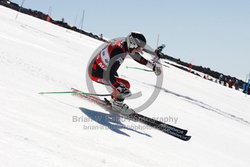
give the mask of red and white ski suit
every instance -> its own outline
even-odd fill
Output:
[[[129,53],[126,40],[119,40],[110,43],[103,48],[94,58],[90,64],[88,70],[89,75],[91,79],[92,80],[102,84],[109,85],[115,90],[117,88],[122,84],[128,89],[130,88],[130,83],[126,80],[118,77],[117,71],[124,60]],[[136,54],[130,54],[131,57],[136,61],[141,64],[145,65],[149,62],[138,53],[134,53]]]

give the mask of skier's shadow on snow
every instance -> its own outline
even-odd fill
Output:
[[[121,130],[123,129],[135,132],[148,137],[152,137],[152,136],[144,132],[141,132],[135,129],[128,127],[121,122],[123,118],[120,117],[120,116],[113,114],[108,114],[91,110],[84,108],[80,108],[81,111],[93,121],[94,121],[100,124],[102,126],[95,126],[91,128],[91,125],[88,126],[90,126],[89,129],[101,130],[105,130],[109,129],[112,131],[125,136],[129,137],[131,136],[124,132]]]

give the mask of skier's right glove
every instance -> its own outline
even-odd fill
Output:
[[[155,72],[156,76],[159,76],[161,73],[161,68],[159,66],[158,67],[156,63],[149,61],[148,62],[146,65],[149,69],[150,68]]]

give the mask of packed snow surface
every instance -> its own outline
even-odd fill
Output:
[[[190,141],[184,142],[162,132],[148,127],[140,123],[118,118],[117,116],[112,115],[97,105],[68,94],[41,95],[37,94],[42,91],[69,91],[72,86],[83,91],[88,91],[86,80],[86,71],[88,63],[94,51],[103,43],[94,39],[24,14],[19,14],[15,21],[17,12],[0,6],[0,105],[0,166],[7,167],[48,167],[117,166],[140,166],[203,167],[245,167],[250,165],[250,97],[240,92],[215,83],[176,68],[170,65],[163,66],[163,84],[161,88],[154,87],[157,79],[154,73],[133,69],[127,69],[125,66],[145,68],[131,59],[126,59],[119,71],[120,76],[130,81],[132,93],[143,94],[139,98],[125,100],[131,108],[137,108],[151,96],[155,88],[161,90],[154,103],[139,113],[188,130],[188,134],[192,136]],[[93,84],[97,93],[108,93],[107,89],[103,85]],[[150,59],[150,55],[144,54],[145,58]]]

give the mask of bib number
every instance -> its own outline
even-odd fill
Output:
[[[109,66],[110,58],[108,51],[108,48],[107,47],[103,49],[99,54],[96,61],[97,61],[97,63],[103,70],[107,70],[108,64]]]

